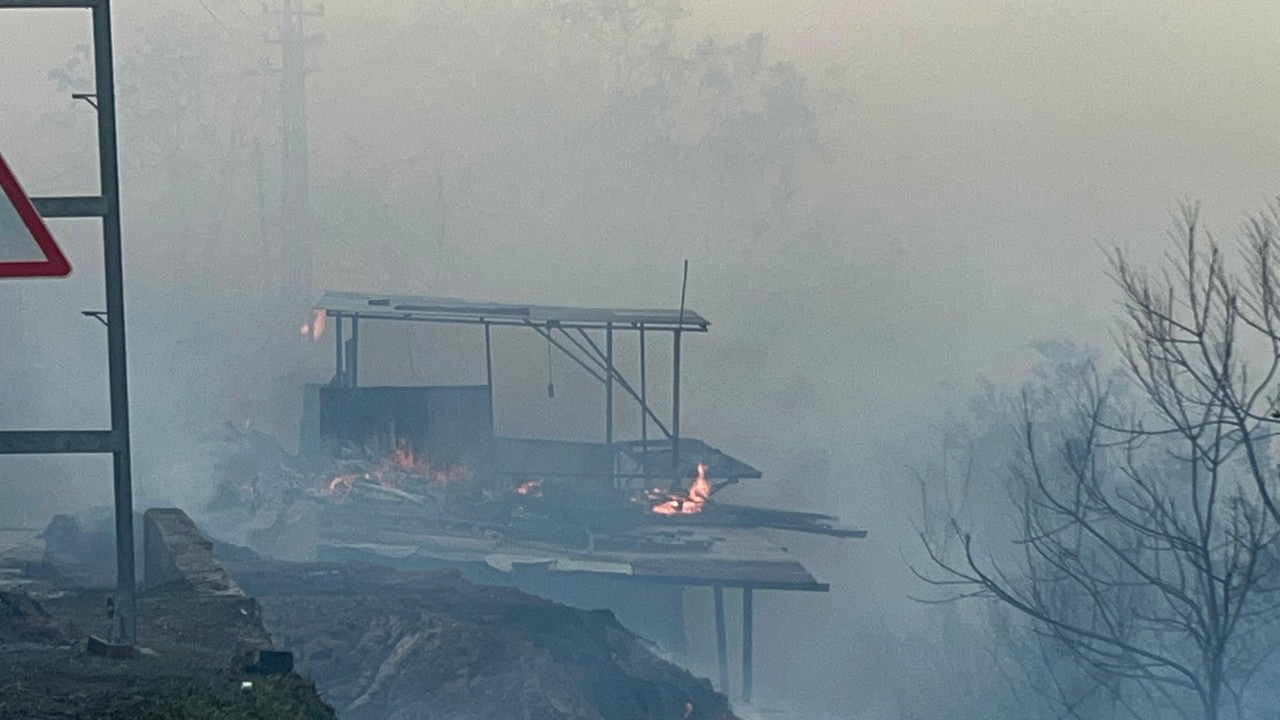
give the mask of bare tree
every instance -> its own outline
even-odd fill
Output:
[[[917,574],[935,586],[960,591],[951,597],[989,597],[1022,615],[1110,696],[1118,713],[1135,717],[1219,718],[1232,707],[1238,717],[1250,716],[1245,687],[1276,646],[1276,515],[1269,488],[1268,422],[1276,400],[1265,396],[1280,363],[1280,307],[1274,287],[1274,215],[1250,223],[1244,250],[1253,267],[1243,279],[1229,275],[1217,244],[1201,239],[1195,207],[1187,206],[1181,216],[1176,247],[1158,273],[1145,272],[1117,253],[1112,269],[1124,296],[1125,319],[1119,336],[1127,377],[1105,380],[1089,365],[1073,377],[1057,377],[1025,391],[1018,405],[1019,453],[1006,473],[1017,523],[1012,551],[997,557],[980,551],[964,518],[949,516],[954,552],[935,535],[920,533],[934,570]],[[1250,376],[1250,361],[1263,363],[1262,374]],[[1065,717],[1079,717],[1062,696]]]
[[[1261,452],[1274,433],[1278,400],[1274,385],[1280,366],[1280,203],[1247,221],[1240,255],[1247,272],[1241,276],[1228,271],[1226,255],[1217,241],[1200,227],[1198,205],[1184,204],[1173,239],[1176,244],[1158,273],[1147,272],[1117,251],[1112,258],[1113,276],[1122,291],[1127,321],[1120,339],[1129,370],[1154,410],[1159,424],[1153,428],[1134,428],[1135,432],[1180,435],[1203,455],[1221,431],[1228,434],[1245,459],[1259,498],[1273,520],[1280,523],[1280,511],[1274,498],[1275,474]]]

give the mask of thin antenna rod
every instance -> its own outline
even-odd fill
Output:
[[[680,395],[681,343],[687,288],[688,272],[688,259],[684,259],[683,276],[679,316],[677,326],[673,333],[672,418],[670,435],[672,451],[672,478],[673,486],[680,482],[681,469],[680,456]]]
[[[689,261],[685,258],[683,266],[683,276],[681,298],[680,302],[679,323],[680,328],[682,329],[686,300],[687,286],[689,266]]]

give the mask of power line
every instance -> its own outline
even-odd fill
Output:
[[[229,35],[233,35],[232,30],[221,20],[217,16],[211,9],[204,0],[196,0],[214,22],[220,27]]]

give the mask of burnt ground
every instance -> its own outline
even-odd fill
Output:
[[[106,613],[110,589],[69,587],[56,565],[9,558],[0,561],[5,590],[0,593],[0,719],[88,718],[99,719],[238,718],[326,720],[336,717],[320,699],[311,683],[295,674],[273,676],[247,675],[238,655],[245,646],[259,644],[265,637],[256,603],[245,597],[201,597],[178,591],[139,598],[138,640],[145,651],[130,659],[110,659],[86,653],[87,636],[107,637],[111,622]],[[254,683],[248,691],[240,686],[245,681]]]
[[[262,604],[264,621],[279,643],[294,651],[301,671],[314,679],[323,696],[345,720],[487,720],[494,717],[530,720],[720,720],[733,718],[726,698],[712,689],[710,683],[656,657],[642,640],[619,624],[610,612],[576,610],[509,588],[474,585],[454,571],[402,572],[362,565],[251,561],[226,563],[242,587]]]
[[[86,637],[108,635],[107,589],[82,587],[99,563],[61,546],[67,539],[50,536],[39,550],[16,555],[0,553],[0,652],[0,720],[7,718],[325,718],[366,720],[734,720],[726,698],[704,681],[662,660],[608,612],[575,610],[510,588],[474,585],[454,571],[400,572],[368,565],[271,561],[233,546],[217,546],[213,552],[248,595],[208,595],[175,588],[139,597],[139,644],[148,651],[126,661],[94,657],[85,652]],[[269,646],[292,650],[298,673],[271,677],[244,673],[243,650]],[[84,534],[110,537],[106,530],[94,528]]]

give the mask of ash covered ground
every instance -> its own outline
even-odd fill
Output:
[[[211,689],[235,687],[233,638],[242,634],[294,652],[299,674],[314,683],[320,697],[343,719],[462,720],[499,717],[538,720],[733,720],[730,704],[711,684],[659,658],[643,639],[626,629],[609,612],[572,609],[513,589],[472,584],[455,571],[403,572],[361,564],[281,562],[235,545],[215,544],[215,556],[251,599],[190,599],[174,586],[142,595],[140,602],[140,639],[160,652],[125,662],[86,657],[75,643],[111,624],[102,612],[110,592],[104,587],[111,565],[96,555],[111,544],[111,524],[105,512],[58,517],[36,542],[2,555],[7,579],[26,591],[4,594],[3,643],[24,642],[23,653],[0,653],[23,671],[6,686],[21,702],[0,707],[0,717],[73,717],[85,701],[112,717],[164,717],[184,687],[194,683],[237,717],[273,717],[227,704],[244,698],[220,699]],[[306,681],[298,678],[277,691],[287,696],[306,692]],[[4,715],[13,706],[20,715]]]

